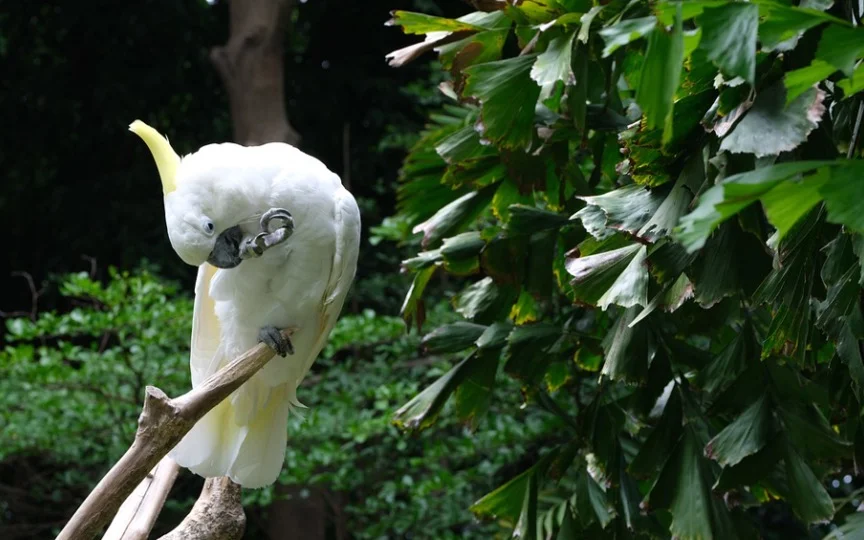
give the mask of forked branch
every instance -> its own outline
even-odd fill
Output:
[[[143,409],[138,421],[138,428],[132,445],[102,479],[77,510],[56,540],[89,540],[98,534],[110,521],[124,501],[162,458],[189,432],[196,422],[261,369],[274,355],[274,351],[264,344],[258,344],[204,381],[200,386],[176,398],[170,398],[161,390],[152,386],[147,386]],[[286,330],[282,332],[290,339],[291,331]]]

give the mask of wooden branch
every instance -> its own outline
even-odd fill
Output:
[[[122,503],[151,470],[191,429],[197,421],[256,373],[274,356],[274,351],[264,344],[260,343],[208,378],[198,387],[174,399],[169,398],[161,389],[147,385],[143,409],[134,441],[127,451],[102,479],[81,505],[58,536],[56,540],[88,540],[94,537],[113,517]],[[286,330],[282,332],[289,338],[292,331]]]
[[[190,512],[174,530],[163,536],[158,540],[238,540],[242,537],[245,530],[246,519],[240,499],[241,487],[226,477],[207,478],[201,494]]]
[[[135,489],[131,495],[124,501],[107,531],[103,536],[101,540],[146,540],[170,491],[179,472],[179,465],[166,455]]]

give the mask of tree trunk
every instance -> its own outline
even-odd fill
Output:
[[[286,142],[297,146],[301,137],[289,123],[285,107],[283,46],[296,0],[230,0],[230,37],[225,46],[212,48],[210,57],[224,83],[229,96],[235,143],[246,145],[258,145],[270,142]]]

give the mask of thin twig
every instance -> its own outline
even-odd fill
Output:
[[[86,255],[81,255],[81,258],[86,261],[90,263],[90,269],[88,275],[91,280],[95,280],[97,272],[97,262],[96,258]]]
[[[41,295],[44,291],[44,288],[37,290],[32,275],[27,272],[19,271],[11,272],[11,277],[22,277],[27,281],[29,289],[31,293],[31,309],[27,314],[31,320],[35,322],[37,320],[38,308],[38,301]]]
[[[196,422],[267,364],[274,355],[274,351],[262,342],[254,347],[208,378],[198,387],[174,399],[169,398],[162,390],[148,385],[134,441],[128,450],[102,479],[77,510],[56,540],[89,540],[108,524],[122,503],[160,460],[189,432]],[[284,329],[283,333],[288,339],[292,331]]]
[[[862,121],[862,116],[864,116],[864,101],[860,101],[859,104],[856,120],[853,130],[852,135],[847,153],[847,159],[851,159],[854,153],[856,147]]]

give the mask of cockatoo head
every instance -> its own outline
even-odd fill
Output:
[[[154,129],[137,119],[128,128],[143,139],[152,153],[162,181],[167,232],[172,247],[181,259],[188,264],[198,266],[206,262],[220,268],[231,268],[240,264],[240,245],[243,239],[243,233],[235,223],[221,222],[220,210],[215,207],[214,194],[211,186],[201,182],[177,182],[177,173],[181,160],[167,140]]]

